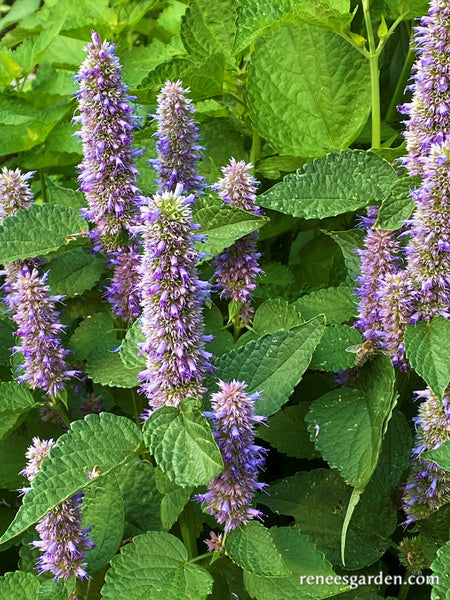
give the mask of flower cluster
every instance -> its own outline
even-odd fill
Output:
[[[200,226],[192,224],[191,205],[194,199],[193,195],[181,196],[181,184],[173,191],[154,195],[142,209],[142,225],[140,229],[143,239],[144,252],[142,262],[139,268],[142,303],[142,327],[145,337],[141,350],[146,356],[146,370],[141,373],[142,391],[149,400],[151,410],[165,405],[176,406],[187,396],[197,397],[204,391],[201,385],[203,375],[209,367],[209,354],[204,349],[204,342],[210,339],[203,336],[202,301],[206,293],[205,284],[198,279],[195,263],[197,255],[193,245],[198,237],[192,232]],[[152,413],[148,410],[144,416],[148,416]]]
[[[40,573],[51,571],[56,581],[60,578],[67,579],[72,576],[82,579],[88,578],[88,574],[85,569],[85,552],[96,545],[88,538],[89,528],[82,528],[81,502],[84,495],[80,492],[69,498],[53,509],[37,524],[36,530],[40,535],[40,540],[32,542],[34,546],[44,553],[37,559],[37,567]],[[42,463],[48,455],[50,450],[55,444],[52,440],[45,441],[38,438],[33,438],[33,444],[26,453],[27,465],[21,472],[31,483],[39,471]],[[26,493],[32,488],[27,487],[21,490]]]
[[[205,186],[203,178],[197,172],[197,162],[201,160],[199,152],[203,148],[198,144],[199,134],[198,129],[191,115],[195,112],[191,101],[186,96],[188,89],[183,89],[181,81],[172,82],[168,81],[163,87],[157,99],[158,103],[157,115],[153,115],[158,122],[158,128],[155,134],[157,141],[158,158],[150,160],[150,164],[158,171],[159,192],[174,191],[177,185],[182,184],[185,193],[199,193]]]
[[[91,234],[97,251],[103,248],[112,253],[111,264],[115,270],[112,282],[106,293],[117,315],[130,322],[139,315],[139,301],[136,295],[136,265],[138,260],[136,244],[128,242],[129,229],[134,223],[142,196],[136,184],[137,171],[135,161],[139,151],[132,149],[132,134],[137,122],[134,109],[130,104],[131,98],[126,94],[127,87],[122,83],[120,62],[115,54],[115,46],[107,41],[102,43],[98,34],[93,32],[91,41],[86,48],[87,56],[76,77],[81,87],[77,93],[80,115],[73,119],[81,124],[81,130],[78,134],[82,139],[84,157],[80,165],[80,189],[85,193],[89,206],[84,212],[85,216],[96,225]]]
[[[406,135],[408,155],[402,160],[411,175],[422,175],[424,171],[424,158],[428,156],[433,145],[450,141],[450,65],[448,59],[448,55],[450,51],[450,6],[447,0],[431,0],[429,13],[421,19],[421,26],[416,28],[415,40],[418,57],[414,67],[414,82],[410,87],[413,91],[413,97],[412,102],[399,107],[408,117]]]
[[[450,319],[450,151],[450,142],[442,145],[436,145],[431,148],[429,156],[423,159],[423,184],[412,193],[417,204],[411,221],[410,240],[406,248],[408,261],[407,274],[412,286],[411,298],[413,304],[412,323],[421,319],[429,320],[434,316],[443,316]]]
[[[408,480],[404,488],[403,501],[403,507],[407,517],[405,524],[428,517],[431,512],[450,502],[450,473],[442,469],[434,462],[421,457],[424,452],[437,448],[442,444],[450,440],[450,395],[446,394],[442,403],[430,389],[427,388],[415,394],[424,400],[419,409],[419,416],[415,418],[416,428],[415,446],[413,450]]]
[[[19,209],[29,207],[33,202],[33,198],[29,184],[26,182],[33,177],[34,172],[21,173],[19,169],[13,170],[3,167],[0,173],[0,224],[4,218],[13,214]]]
[[[265,417],[254,415],[254,402],[259,396],[259,392],[250,396],[245,393],[246,384],[238,381],[227,382],[219,381],[220,391],[212,395],[211,402],[213,411],[205,414],[213,420],[214,428],[213,434],[223,457],[224,470],[208,484],[208,492],[195,497],[198,501],[206,503],[206,511],[216,518],[217,522],[224,525],[225,533],[256,517],[260,518],[263,514],[250,506],[256,491],[263,491],[267,485],[256,480],[263,466],[266,450],[254,444],[254,422],[261,423],[265,421]],[[212,550],[218,547],[216,539],[212,539],[209,546]]]
[[[253,291],[256,287],[255,279],[263,273],[258,263],[260,256],[256,251],[257,232],[254,232],[239,239],[215,259],[217,286],[221,296],[241,303],[240,315],[244,323],[248,322],[254,313],[250,304]],[[249,173],[253,166],[242,161],[236,161],[233,157],[228,165],[222,169],[223,177],[216,186],[223,201],[232,206],[251,212],[256,215],[262,215],[263,211],[255,204],[258,181]]]

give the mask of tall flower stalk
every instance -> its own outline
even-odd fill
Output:
[[[254,518],[261,518],[262,513],[251,506],[255,493],[265,489],[266,484],[257,481],[258,476],[264,465],[266,450],[254,444],[254,423],[263,423],[265,418],[254,414],[254,403],[260,393],[249,395],[245,392],[246,384],[235,380],[229,383],[219,381],[220,391],[211,396],[212,412],[206,414],[213,422],[213,434],[223,457],[224,470],[208,484],[208,492],[195,496],[197,500],[206,504],[205,510],[215,517],[219,524],[224,524],[224,531],[228,532]],[[212,539],[208,546],[212,549],[219,548],[220,540]]]
[[[58,392],[64,388],[66,381],[75,375],[75,371],[68,370],[64,359],[68,352],[63,348],[59,335],[64,328],[59,321],[59,314],[54,305],[61,300],[61,296],[51,295],[49,286],[46,284],[47,274],[40,276],[37,267],[37,260],[18,261],[5,265],[5,282],[2,288],[5,293],[5,301],[17,326],[15,334],[20,340],[20,344],[13,349],[23,354],[24,362],[19,368],[24,371],[18,378],[19,382],[28,382],[32,389],[40,388],[51,398],[55,398]],[[1,218],[14,214],[17,209],[31,206],[33,199],[28,182],[33,173],[21,174],[19,170],[12,171],[5,168],[0,172],[0,212]]]
[[[88,549],[94,548],[95,544],[88,538],[89,528],[82,528],[81,502],[84,494],[79,492],[50,511],[36,526],[36,530],[40,535],[40,540],[32,542],[34,546],[44,553],[37,559],[37,567],[40,574],[48,571],[52,573],[56,581],[61,578],[66,579],[73,576],[81,580],[89,578],[86,570],[85,553]],[[31,484],[55,443],[51,440],[42,440],[33,437],[33,442],[26,454],[27,464],[21,472]],[[23,493],[27,493],[31,487],[21,489]]]
[[[204,342],[210,339],[203,336],[202,300],[206,293],[206,285],[198,279],[195,263],[197,255],[193,245],[195,240],[200,238],[193,232],[200,227],[193,224],[191,206],[194,200],[194,195],[183,196],[181,183],[174,191],[154,195],[142,208],[142,225],[140,229],[143,240],[144,254],[139,268],[142,305],[142,328],[145,338],[141,350],[146,357],[146,368],[139,376],[142,385],[141,390],[149,400],[150,408],[143,416],[148,418],[153,410],[164,405],[177,406],[187,396],[199,396],[204,390],[201,383],[205,371],[210,369],[209,354],[204,349]]]
[[[157,113],[153,116],[159,125],[156,133],[158,158],[150,160],[150,164],[158,171],[159,192],[175,191],[176,187],[181,184],[184,192],[197,194],[205,187],[204,180],[197,172],[197,164],[201,159],[200,150],[204,149],[198,144],[199,136],[198,128],[193,118],[195,111],[191,101],[185,96],[189,89],[183,89],[181,81],[172,82],[167,81],[157,98],[158,104]]]
[[[257,232],[254,232],[239,239],[215,259],[215,278],[217,282],[217,287],[222,297],[241,303],[240,316],[244,323],[248,323],[254,314],[251,305],[252,293],[256,286],[256,278],[262,274],[262,270],[257,262],[261,255],[256,250]],[[256,215],[262,215],[263,211],[256,205],[256,191],[258,182],[250,173],[253,165],[232,158],[228,166],[222,169],[223,177],[216,185],[222,200],[229,205],[251,212]]]
[[[107,41],[102,43],[98,33],[92,32],[92,40],[86,47],[87,56],[76,77],[80,86],[77,95],[80,115],[73,119],[81,124],[81,130],[78,135],[82,138],[84,157],[80,165],[80,189],[85,193],[89,206],[83,213],[95,226],[92,235],[96,252],[103,249],[112,254],[110,264],[114,270],[111,284],[106,293],[116,315],[127,321],[133,321],[139,314],[139,300],[137,296],[137,273],[138,251],[137,244],[129,239],[130,228],[134,223],[142,196],[136,184],[137,170],[134,164],[139,151],[132,149],[133,132],[138,121],[121,77],[121,66],[115,52],[115,46]]]

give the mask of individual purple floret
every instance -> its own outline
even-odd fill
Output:
[[[203,149],[198,143],[199,135],[197,126],[191,115],[195,112],[192,102],[185,96],[189,89],[183,89],[181,81],[172,82],[168,80],[157,97],[158,105],[157,114],[152,116],[158,121],[158,131],[154,134],[157,139],[158,158],[150,160],[150,164],[158,171],[159,192],[174,191],[178,184],[182,184],[185,193],[198,193],[205,187],[204,180],[197,172],[197,162],[201,160],[199,151]]]
[[[89,549],[94,548],[95,544],[87,538],[91,528],[82,528],[81,502],[84,494],[79,492],[50,511],[36,526],[36,530],[40,535],[40,540],[31,543],[44,553],[37,559],[37,567],[40,574],[49,571],[54,574],[55,581],[61,578],[66,579],[72,576],[82,579],[89,578],[86,571],[85,552]],[[21,472],[31,483],[39,471],[42,463],[47,457],[50,450],[55,444],[52,440],[47,441],[33,438],[33,444],[26,453],[27,465]],[[32,488],[28,487],[21,490],[27,492]]]
[[[12,318],[18,327],[15,333],[20,339],[21,344],[15,347],[15,351],[21,352],[24,357],[24,363],[19,367],[25,371],[17,378],[20,383],[27,381],[32,389],[40,388],[49,396],[53,398],[63,389],[67,380],[76,375],[76,371],[68,370],[64,358],[70,352],[63,348],[59,335],[64,327],[59,321],[59,313],[55,308],[55,303],[61,300],[61,296],[51,295],[49,286],[45,282],[48,274],[40,276],[38,270],[25,262],[11,263],[5,266],[6,280],[4,287],[6,292],[5,301],[12,314]]]
[[[408,155],[402,160],[411,175],[423,175],[423,158],[429,155],[432,145],[450,141],[450,68],[448,58],[450,51],[450,5],[447,0],[431,0],[428,16],[422,17],[420,26],[415,28],[415,40],[418,57],[413,69],[414,73],[414,82],[410,87],[413,91],[413,100],[399,108],[409,117],[405,134],[407,142]]]
[[[180,184],[174,191],[154,195],[142,208],[142,226],[138,229],[142,232],[144,251],[142,262],[139,268],[142,305],[142,330],[146,340],[142,345],[141,351],[146,357],[146,368],[139,376],[142,385],[141,390],[149,400],[150,409],[143,416],[147,419],[153,410],[165,405],[176,406],[187,396],[198,397],[204,390],[201,384],[205,371],[210,369],[209,354],[204,349],[204,342],[210,340],[203,335],[202,302],[206,292],[205,284],[199,280],[195,266],[197,254],[193,246],[195,239],[201,239],[192,232],[200,227],[192,224],[191,206],[194,200],[194,195],[182,196]]]
[[[233,300],[241,303],[240,315],[244,323],[248,323],[253,315],[253,310],[250,304],[253,291],[256,287],[256,278],[263,273],[258,263],[260,256],[256,251],[257,232],[253,232],[239,239],[215,259],[215,277],[221,297]],[[229,205],[251,212],[256,215],[262,215],[263,211],[256,205],[256,191],[258,182],[250,173],[253,166],[242,161],[237,161],[231,157],[230,164],[222,169],[223,177],[216,185],[222,200]]]
[[[259,392],[249,396],[245,392],[246,384],[235,380],[229,383],[219,381],[220,391],[211,396],[212,412],[205,415],[213,420],[214,428],[213,434],[221,452],[224,463],[224,470],[208,484],[208,492],[195,497],[198,501],[206,503],[206,511],[215,517],[219,524],[224,524],[225,533],[255,518],[261,518],[262,512],[250,506],[256,492],[264,490],[267,485],[256,480],[264,464],[266,450],[254,444],[254,422],[261,423],[265,421],[265,417],[254,415],[254,402],[259,396]],[[212,542],[211,549],[216,548]]]
[[[396,261],[399,247],[394,232],[375,228],[374,227],[379,207],[371,206],[368,210],[368,216],[361,219],[367,230],[363,249],[358,251],[361,260],[360,264],[361,274],[358,278],[359,287],[356,291],[359,298],[358,315],[355,325],[362,333],[364,340],[370,340],[374,342],[375,348],[379,346],[380,340],[383,336],[383,322],[380,313],[380,305],[379,298],[381,289],[386,276],[397,272]]]
[[[417,204],[411,220],[410,240],[406,248],[408,261],[407,272],[412,288],[413,313],[410,320],[414,323],[421,319],[429,321],[434,316],[450,317],[450,143],[431,147],[430,155],[423,160],[423,184],[412,193]]]
[[[136,184],[137,170],[135,166],[136,157],[140,152],[132,148],[132,134],[137,122],[127,89],[121,78],[121,66],[115,52],[115,45],[106,41],[102,43],[98,34],[92,31],[92,41],[86,46],[87,58],[83,63],[76,78],[81,87],[77,93],[80,115],[73,119],[81,124],[81,130],[78,135],[82,138],[84,157],[80,165],[80,189],[85,193],[89,206],[83,213],[96,226],[91,233],[94,243],[94,249],[98,251],[103,248],[112,254],[111,264],[115,270],[112,282],[107,292],[107,297],[119,317],[132,322],[138,315],[139,301],[136,290],[137,275],[135,269],[139,257],[136,246],[127,242],[130,227],[134,224],[139,204],[142,198],[141,193]]]
[[[450,395],[446,395],[441,403],[429,387],[425,389],[415,393],[420,398],[424,398],[424,402],[420,406],[418,415],[415,419],[416,428],[415,445],[413,449],[409,475],[403,494],[403,508],[407,516],[406,524],[428,517],[432,511],[436,510],[450,501],[450,473],[442,469],[434,462],[421,457],[424,452],[437,448],[442,444],[450,440]]]

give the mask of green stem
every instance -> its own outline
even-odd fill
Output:
[[[253,128],[252,135],[252,144],[250,152],[250,161],[253,165],[253,173],[255,170],[255,166],[261,152],[261,139],[257,132]]]
[[[44,204],[48,202],[48,197],[46,185],[45,180],[44,173],[42,169],[39,169],[39,177],[41,185],[41,191]]]
[[[370,16],[369,4],[369,0],[363,0],[363,8],[369,47],[369,58],[371,82],[372,110],[372,148],[379,148],[381,145],[381,123],[380,100],[379,77],[378,55]]]
[[[398,594],[398,600],[406,600],[410,588],[410,584],[406,584],[402,586],[401,587]]]
[[[198,553],[195,533],[192,526],[193,521],[195,516],[193,512],[193,508],[191,502],[185,507],[178,520],[179,525],[182,538],[185,545],[187,549],[188,553],[189,560],[191,560],[196,557],[197,557]]]
[[[54,409],[57,413],[60,418],[63,422],[65,426],[69,429],[71,424],[71,419],[70,415],[68,411],[61,400],[56,397],[50,403],[50,407]]]
[[[386,114],[386,122],[390,123],[395,120],[398,113],[397,106],[400,102],[405,90],[406,85],[411,74],[411,69],[415,59],[416,54],[414,48],[410,48],[407,55],[399,78]]]
[[[137,423],[139,424],[139,413],[137,403],[137,398],[135,390],[132,387],[131,392],[133,404],[133,415],[136,422]]]

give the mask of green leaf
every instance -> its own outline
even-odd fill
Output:
[[[196,204],[194,212],[194,221],[198,222],[201,226],[201,233],[208,236],[205,242],[197,245],[198,249],[213,256],[218,255],[231,245],[238,239],[258,229],[267,223],[267,219],[239,209],[224,204],[220,199],[210,195],[208,198]]]
[[[450,504],[444,505],[438,511],[434,511],[428,518],[421,520],[419,525],[422,542],[422,547],[423,553],[427,561],[431,564],[435,557],[439,548],[449,540],[450,536]]]
[[[321,600],[346,590],[349,586],[333,584],[329,585],[319,584],[312,586],[306,585],[301,576],[306,580],[307,576],[316,575],[336,577],[331,564],[308,537],[299,531],[289,527],[270,529],[273,539],[286,563],[293,573],[290,577],[274,577],[252,574],[244,570],[244,580],[246,588],[251,596],[259,600],[306,600]]]
[[[338,35],[312,25],[302,23],[285,25],[269,31],[255,41],[255,50],[252,54],[248,72],[248,93],[250,114],[254,127],[278,153],[306,157],[324,156],[327,151],[336,151],[349,146],[362,128],[370,112],[370,77],[368,61],[354,48],[350,48],[347,42]]]
[[[74,587],[74,582],[67,583],[60,579],[57,583],[52,579],[48,579],[43,581],[38,591],[38,596],[37,594],[36,600],[67,600],[68,596],[71,592]]]
[[[346,350],[350,347],[357,346],[362,343],[362,338],[361,333],[355,328],[344,324],[342,325],[335,325],[326,327],[320,342],[315,351],[311,361],[310,368],[330,372],[334,372],[351,368],[355,366],[355,360],[356,354]]]
[[[315,447],[332,468],[337,468],[346,482],[360,490],[364,489],[375,469],[377,464],[386,425],[391,415],[395,380],[394,371],[390,360],[385,355],[379,355],[361,369],[360,379],[361,389],[345,388],[333,390],[313,402],[305,419],[309,424],[309,430],[314,437]]]
[[[262,265],[264,273],[260,276],[256,290],[254,292],[254,296],[258,298],[264,298],[268,299],[279,296],[285,298],[290,296],[290,290],[294,287],[295,279],[291,269],[286,265],[279,263],[274,262]]]
[[[390,192],[382,202],[376,219],[375,227],[385,230],[396,230],[403,226],[404,221],[409,219],[414,209],[416,203],[411,196],[411,191],[420,185],[420,179],[406,177],[400,179],[392,185]]]
[[[448,351],[448,342],[450,335],[450,321],[443,317],[435,317],[428,322],[420,321],[414,325],[408,325],[405,332],[404,340],[406,355],[412,367],[426,382],[437,396],[442,399],[445,389],[450,381],[450,355]]]
[[[392,16],[396,18],[400,17],[404,19],[411,19],[428,14],[429,4],[428,0],[385,0],[392,13]]]
[[[344,286],[319,289],[301,297],[294,302],[293,306],[299,310],[306,320],[321,314],[325,315],[327,324],[339,324],[353,319],[357,312],[354,294],[352,288]]]
[[[27,17],[37,10],[40,4],[40,0],[17,0],[10,6],[8,11],[6,15],[0,21],[0,30],[4,29],[10,25],[16,23],[22,19],[23,17]]]
[[[256,413],[262,415],[269,416],[278,411],[281,406],[287,402],[295,387],[300,381],[310,362],[313,353],[322,335],[324,328],[323,320],[318,318],[288,330],[281,330],[251,342],[216,359],[215,364],[215,377],[223,381],[231,381],[235,379],[246,382],[248,386],[246,392],[250,394],[262,390],[262,396],[255,404]],[[209,389],[217,384],[213,383]]]
[[[31,573],[19,571],[10,572],[0,577],[0,597],[5,600],[36,600],[40,584],[40,583],[37,577]]]
[[[34,399],[30,391],[21,385],[14,381],[0,382],[0,440],[11,430],[15,428],[21,416],[29,411],[36,406]]]
[[[92,527],[88,537],[95,543],[95,547],[86,552],[87,571],[93,574],[104,567],[116,553],[122,540],[124,529],[124,504],[118,483],[114,474],[92,484],[88,489],[83,499],[82,511],[83,515],[83,527]]]
[[[274,333],[280,329],[284,329],[288,330],[304,322],[303,317],[297,309],[286,301],[279,298],[273,298],[265,301],[258,307],[255,313],[252,325],[252,329],[244,333],[237,341],[237,345],[242,345],[265,335]]]
[[[380,202],[397,179],[397,175],[388,162],[374,154],[358,150],[347,150],[334,154],[330,154],[305,165],[302,171],[287,176],[258,198],[258,203],[263,207],[306,219],[319,219],[357,210],[368,205]]]
[[[262,426],[258,428],[257,433],[258,437],[270,443],[270,445],[286,455],[297,458],[316,458],[320,455],[314,448],[313,444],[310,440],[309,433],[306,426],[305,417],[309,409],[310,402],[301,402],[300,404],[292,406],[287,406],[272,416],[268,422],[268,426]]]
[[[133,535],[141,534],[148,530],[161,530],[160,504],[163,497],[157,488],[155,471],[156,470],[150,462],[135,459],[123,467],[116,475],[120,485],[125,511],[125,526],[124,537],[127,538]]]
[[[356,250],[357,249],[363,248],[365,234],[362,230],[354,229],[353,230],[332,232],[323,231],[325,234],[330,236],[337,244],[340,248],[342,252],[344,260],[349,276],[351,282],[357,278],[360,274],[360,259]]]
[[[40,519],[50,510],[71,496],[119,467],[137,453],[141,446],[141,434],[137,426],[127,418],[104,412],[99,415],[90,414],[82,421],[73,421],[69,431],[58,439],[56,447],[52,448],[49,456],[43,463],[40,471],[34,479],[32,489],[24,496],[24,501],[11,525],[0,540],[1,544],[18,535]],[[95,468],[100,473],[96,479],[89,479],[88,475]]]
[[[88,224],[80,215],[78,210],[54,205],[33,205],[26,209],[20,209],[13,215],[5,218],[0,228],[0,262],[4,264],[23,259],[44,255],[57,250],[67,244],[73,237],[86,234],[88,230]]]
[[[145,356],[138,356],[138,344],[144,343],[145,338],[141,328],[141,322],[138,318],[127,332],[120,346],[120,357],[126,367],[131,368],[140,367],[142,371],[145,367]]]
[[[223,463],[221,455],[212,435],[210,425],[202,413],[202,405],[199,400],[185,399],[178,408],[166,406],[156,410],[144,425],[144,439],[150,451],[154,456],[159,467],[177,484],[184,487],[206,484],[223,470]]]
[[[450,541],[449,541],[437,551],[437,556],[431,566],[432,569],[439,579],[438,583],[433,586],[431,593],[431,600],[448,600],[450,597]]]
[[[428,451],[421,454],[421,458],[424,458],[433,462],[446,471],[450,471],[450,440],[443,443],[438,447]]]
[[[134,537],[133,542],[124,546],[120,554],[112,559],[111,566],[106,575],[105,584],[102,589],[102,597],[106,600],[134,600],[141,598],[147,600],[188,600],[189,598],[197,600],[205,600],[212,589],[213,581],[211,575],[199,565],[189,563],[186,549],[179,539],[165,532],[151,532]]]
[[[14,432],[0,441],[0,455],[2,459],[0,463],[0,488],[3,488],[15,491],[26,483],[24,477],[18,473],[25,465],[26,460],[24,456],[29,444],[30,440]]]
[[[234,0],[191,0],[189,7],[183,17],[181,31],[182,40],[189,54],[195,58],[200,59],[219,51],[226,56],[231,56],[233,47],[236,28],[235,23],[236,19],[235,4]]]
[[[271,532],[261,524],[255,521],[251,521],[247,524],[239,527],[231,531],[227,537],[225,547],[227,555],[237,564],[249,573],[270,577],[287,577],[292,574],[281,556],[272,539]]]
[[[47,266],[49,270],[48,282],[53,293],[71,297],[81,294],[86,290],[92,288],[99,280],[105,268],[105,262],[101,257],[85,252],[81,247],[77,247],[51,260]]]
[[[13,332],[15,328],[15,324],[9,319],[3,318],[5,317],[0,317],[0,364],[5,366],[9,366],[12,353],[12,348],[16,345],[16,341],[13,336]]]
[[[164,529],[169,530],[178,518],[191,497],[194,487],[178,487],[158,466],[155,470],[155,478],[157,489],[163,496],[161,502],[161,522]]]
[[[72,189],[62,187],[56,184],[51,179],[47,178],[45,182],[50,203],[71,208],[78,209],[86,206],[86,200],[83,193]]]

